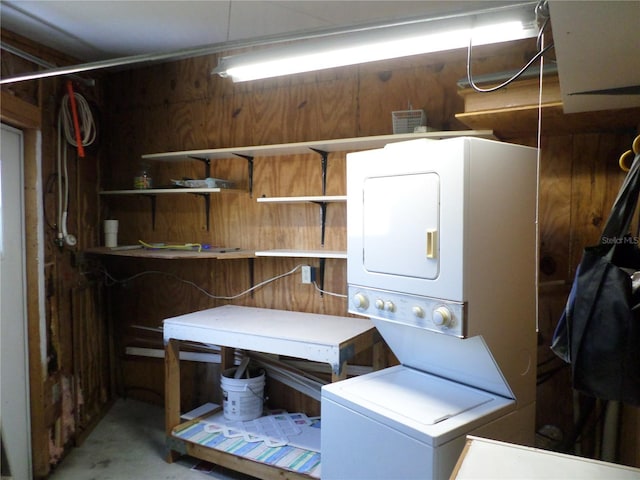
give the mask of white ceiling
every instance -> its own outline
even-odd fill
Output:
[[[140,1],[66,0],[0,0],[0,21],[2,27],[70,55],[84,62],[90,62],[140,54],[175,51],[180,49],[310,30],[340,28],[367,23],[446,14],[468,10],[478,10],[498,5],[518,3],[517,1],[365,1],[266,0],[262,1],[237,0],[165,1],[150,0]]]
[[[625,1],[583,1],[549,0],[555,53],[557,60],[564,113],[640,107],[640,4],[639,0]],[[636,94],[620,94],[633,89]],[[593,93],[609,90],[607,94]]]
[[[352,27],[358,25],[421,17],[439,16],[517,3],[536,4],[531,0],[484,1],[386,0],[143,0],[0,0],[0,27],[6,29],[67,54],[85,63],[104,61],[145,54],[175,52],[179,50],[231,42],[252,41],[269,36]],[[620,1],[600,0],[590,1],[549,0],[552,27],[565,112],[611,109],[640,106],[640,95],[584,94],[580,92],[640,86],[640,37],[638,33],[640,14],[640,0]]]

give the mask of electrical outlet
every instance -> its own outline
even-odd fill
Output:
[[[303,265],[301,269],[301,283],[304,284],[308,284],[312,283],[313,279],[313,268],[307,265]]]

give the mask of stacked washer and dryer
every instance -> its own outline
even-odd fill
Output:
[[[532,148],[472,137],[462,137],[443,140],[421,139],[391,144],[381,149],[352,153],[347,156],[347,239],[349,312],[370,317],[401,364],[322,387],[322,479],[448,479],[462,450],[467,434],[532,446],[534,439],[536,380],[537,253],[537,151]]]

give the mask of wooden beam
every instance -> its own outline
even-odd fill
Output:
[[[1,91],[0,104],[0,118],[2,122],[18,128],[39,129],[41,124],[41,111],[39,107],[24,101],[5,91]]]
[[[46,386],[52,386],[47,382],[48,376],[45,358],[46,352],[41,352],[43,330],[41,326],[41,303],[45,300],[41,298],[40,280],[44,274],[44,269],[39,252],[41,248],[38,234],[40,218],[38,205],[42,194],[40,187],[38,150],[39,132],[35,127],[23,130],[24,154],[25,247],[27,252],[25,268],[27,287],[27,307],[29,375],[32,455],[33,475],[35,479],[47,476],[50,470],[49,455],[49,426],[47,420],[46,398],[52,397],[52,390]],[[4,91],[2,101],[3,121],[5,121]],[[14,125],[19,123],[8,121]]]
[[[174,427],[178,425],[180,420],[180,360],[179,341],[172,339],[166,343],[165,350],[165,417],[166,434],[169,438]],[[167,450],[166,461],[171,463],[179,458],[179,453],[172,450]]]

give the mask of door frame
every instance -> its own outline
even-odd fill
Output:
[[[23,164],[24,136],[21,130],[2,123],[1,149],[3,153],[0,161],[2,201],[2,239],[0,239],[0,285],[3,289],[0,293],[2,336],[1,356],[2,376],[2,428],[3,466],[5,460],[10,471],[2,473],[12,477],[25,478],[31,475],[32,466],[30,410],[27,312],[26,305],[26,286],[24,228],[24,181]]]
[[[0,94],[0,121],[23,131],[23,143],[24,227],[25,231],[24,244],[26,252],[25,259],[28,350],[31,432],[32,474],[33,478],[44,478],[50,473],[49,456],[49,435],[46,423],[44,398],[51,396],[52,392],[46,390],[47,381],[45,292],[44,283],[44,218],[42,200],[41,137],[42,112],[40,107],[24,101],[2,90]]]

